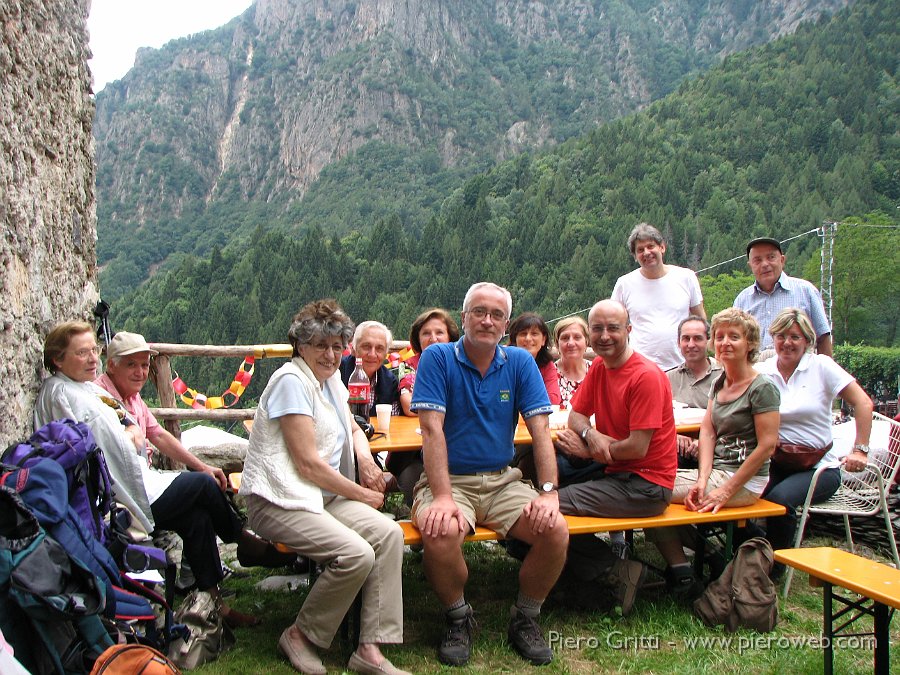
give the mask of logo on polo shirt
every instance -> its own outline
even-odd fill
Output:
[[[511,399],[510,392],[509,390],[501,390],[500,393],[500,402],[504,402],[508,403]]]

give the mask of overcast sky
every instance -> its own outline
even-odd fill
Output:
[[[252,0],[92,0],[88,26],[93,57],[89,62],[94,80],[93,90],[98,93],[108,82],[122,78],[133,65],[136,51],[141,47],[160,47],[170,40],[221,26],[240,14],[252,4]]]

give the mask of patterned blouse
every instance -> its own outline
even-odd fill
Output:
[[[561,359],[556,362],[559,373],[559,387],[562,400],[562,408],[570,408],[570,402],[574,394],[582,380],[575,381],[563,376],[561,368]],[[584,359],[586,368],[590,367],[591,363],[588,359]]]

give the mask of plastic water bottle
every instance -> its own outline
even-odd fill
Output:
[[[356,368],[351,375],[348,382],[349,396],[349,404],[352,414],[363,417],[367,422],[369,419],[371,383],[363,368],[361,357],[356,357]]]

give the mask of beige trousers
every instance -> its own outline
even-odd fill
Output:
[[[258,534],[272,541],[282,543],[298,553],[324,565],[324,570],[312,586],[294,624],[319,648],[328,648],[358,593],[363,592],[360,622],[360,643],[401,643],[403,639],[403,609],[401,576],[403,549],[403,532],[399,525],[384,514],[364,504],[338,496],[326,499],[323,514],[284,509],[256,495],[249,495],[247,499],[249,525]]]

